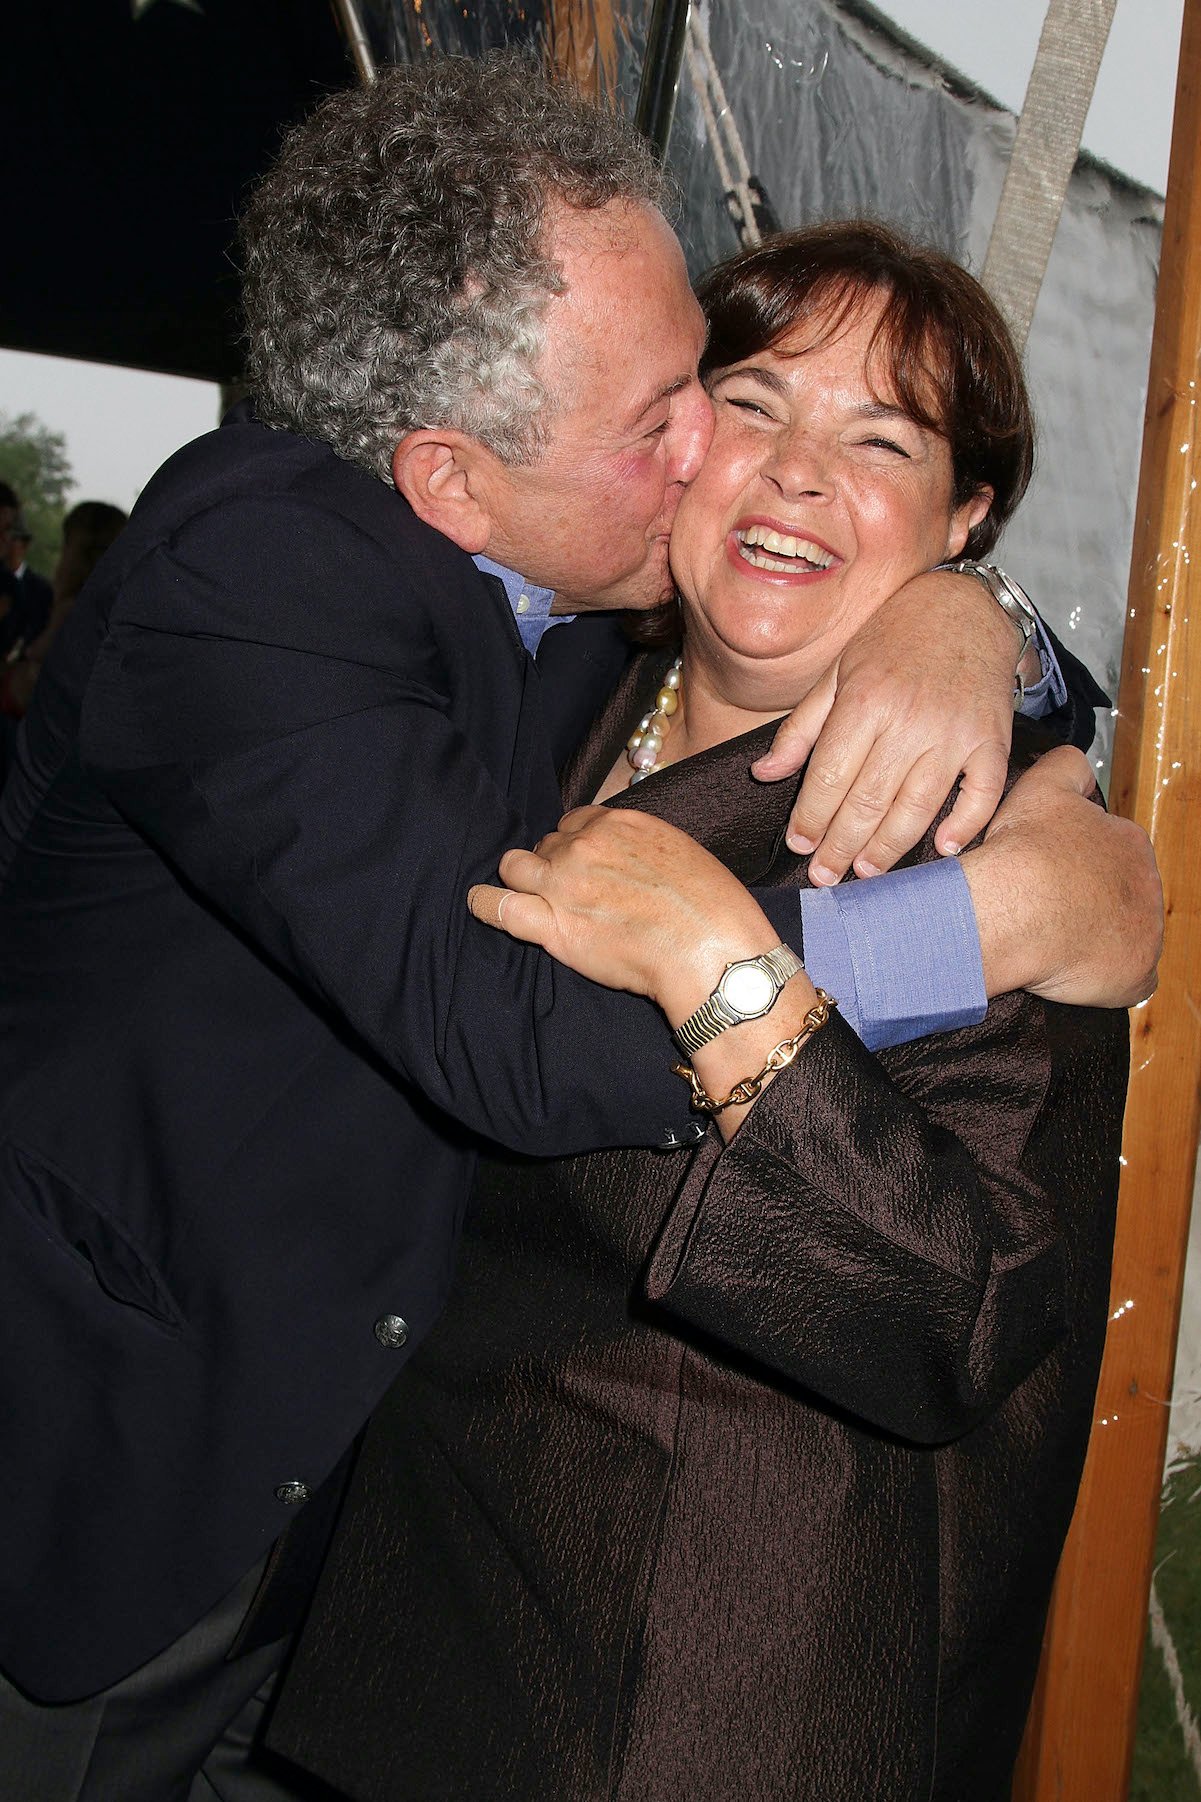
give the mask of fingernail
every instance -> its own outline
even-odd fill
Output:
[[[952,840],[947,840],[942,844],[941,851],[944,856],[958,856],[962,848],[959,842]]]
[[[808,873],[811,883],[822,886],[833,885],[838,880],[833,872],[823,867],[811,865]]]
[[[857,859],[853,865],[857,875],[863,878],[870,878],[880,873],[878,867],[861,859]]]
[[[753,762],[751,766],[751,772],[757,779],[770,780],[776,772],[778,766],[768,753]]]
[[[786,836],[786,843],[789,849],[796,854],[805,855],[811,854],[815,847],[815,842],[804,836],[789,832]],[[811,876],[815,873],[810,871]]]

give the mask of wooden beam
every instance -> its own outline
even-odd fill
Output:
[[[1015,1785],[1015,1802],[1121,1802],[1128,1792],[1139,1686],[1198,1136],[1201,1059],[1201,487],[1201,0],[1186,0],[1123,659],[1111,803],[1151,831],[1164,880],[1168,927],[1159,991],[1132,1016],[1132,1075],[1126,1122],[1110,1325],[1084,1482],[1057,1582],[1039,1682]]]

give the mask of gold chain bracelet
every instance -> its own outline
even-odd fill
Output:
[[[732,1105],[742,1105],[757,1099],[767,1079],[788,1067],[795,1059],[802,1048],[828,1021],[838,1001],[818,987],[816,1004],[806,1013],[800,1031],[792,1038],[781,1042],[768,1053],[763,1068],[755,1075],[739,1080],[724,1099],[715,1099],[707,1093],[694,1067],[689,1063],[672,1064],[672,1070],[690,1085],[691,1105],[697,1110],[713,1117]]]

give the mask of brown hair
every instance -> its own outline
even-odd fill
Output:
[[[701,371],[706,375],[761,353],[805,320],[820,322],[822,342],[835,335],[867,298],[885,296],[870,351],[881,358],[900,402],[916,421],[946,437],[950,450],[957,506],[967,502],[985,485],[994,491],[989,512],[968,536],[963,555],[978,559],[989,551],[1024,494],[1034,466],[1034,424],[1018,353],[999,311],[980,283],[958,264],[935,249],[911,243],[887,227],[867,220],[827,224],[779,235],[712,270],[697,290],[711,329]]]
[[[867,299],[882,294],[886,300],[868,354],[880,356],[900,403],[916,421],[946,438],[950,450],[956,506],[966,503],[984,486],[994,491],[988,513],[969,533],[962,555],[975,560],[987,555],[1026,491],[1034,463],[1034,422],[1017,349],[994,302],[976,278],[938,250],[911,242],[879,222],[856,220],[823,224],[776,235],[712,269],[696,289],[709,324],[709,337],[700,368],[704,378],[772,348],[799,324],[814,320],[819,329],[814,344],[831,340]],[[648,614],[628,616],[627,631],[640,644],[664,644],[679,636],[678,604],[673,602]]]

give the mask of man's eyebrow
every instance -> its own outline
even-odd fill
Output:
[[[630,421],[631,429],[639,425],[649,414],[666,400],[688,387],[695,378],[694,373],[683,373],[672,380],[664,384],[651,395],[639,411]]]

